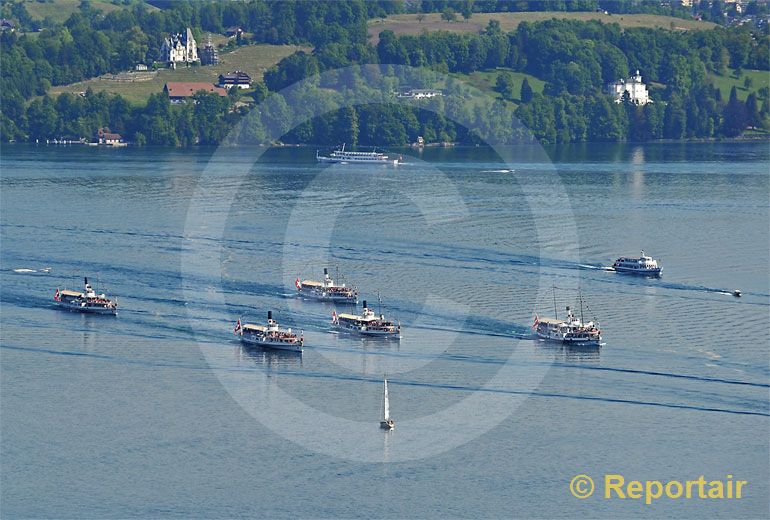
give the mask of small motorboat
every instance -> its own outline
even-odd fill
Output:
[[[736,289],[732,291],[732,295],[735,297],[741,297],[741,291],[737,289]]]

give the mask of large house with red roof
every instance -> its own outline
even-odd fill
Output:
[[[168,95],[171,102],[176,103],[184,102],[188,99],[193,97],[197,93],[201,91],[217,94],[221,96],[227,96],[227,91],[223,88],[216,86],[212,83],[198,82],[167,82],[164,87],[164,92]]]

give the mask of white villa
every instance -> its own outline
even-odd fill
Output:
[[[190,63],[199,61],[197,45],[190,28],[187,28],[184,34],[181,33],[165,38],[161,47],[159,61],[167,62],[173,67],[177,63]]]
[[[621,103],[625,92],[628,92],[632,103],[639,105],[644,105],[653,101],[649,99],[648,87],[643,83],[639,70],[637,70],[635,75],[629,78],[616,81],[607,85],[607,92],[614,97],[616,103]]]
[[[411,89],[404,91],[400,92],[397,96],[398,98],[421,99],[443,96],[443,91],[436,89]]]

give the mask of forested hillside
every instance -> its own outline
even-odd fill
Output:
[[[3,141],[87,137],[103,125],[139,144],[219,144],[232,126],[251,109],[260,111],[251,128],[253,142],[267,137],[274,120],[292,121],[293,99],[284,99],[279,90],[316,74],[360,64],[395,64],[417,68],[422,72],[394,74],[377,97],[383,104],[349,108],[294,129],[280,139],[288,142],[330,144],[341,142],[395,146],[414,142],[420,135],[427,141],[477,142],[481,137],[507,143],[527,138],[515,122],[520,121],[543,142],[567,142],[732,137],[747,133],[761,133],[770,127],[770,80],[741,82],[746,70],[768,71],[770,67],[770,38],[766,27],[743,26],[684,31],[661,28],[627,27],[595,21],[555,20],[521,24],[507,32],[493,19],[480,33],[437,31],[411,35],[382,31],[375,46],[368,41],[367,20],[405,11],[404,2],[350,0],[344,2],[251,0],[247,2],[190,2],[158,3],[159,10],[139,3],[104,14],[95,14],[87,1],[62,24],[31,33],[5,31],[0,37],[2,76],[0,83],[0,130]],[[190,26],[199,38],[206,32],[221,33],[230,26],[240,26],[248,35],[239,45],[259,43],[298,44],[314,50],[290,55],[265,73],[263,81],[241,99],[238,92],[226,98],[199,94],[196,103],[172,105],[164,93],[153,94],[144,105],[132,106],[119,96],[98,93],[47,95],[51,87],[131,68],[136,63],[154,60],[164,37]],[[649,87],[652,102],[641,107],[629,102],[615,103],[604,86],[639,69]],[[308,85],[314,99],[326,99],[332,107],[356,78],[329,75]],[[480,96],[463,85],[462,77],[495,71],[495,95]],[[442,88],[445,96],[419,102],[400,103],[395,92],[407,88]],[[427,11],[465,6],[460,3],[422,2]],[[244,102],[261,103],[269,93],[271,102],[256,110]],[[512,4],[491,2],[490,12]],[[473,121],[474,131],[452,120]],[[470,16],[485,3],[472,1]],[[532,78],[525,87],[513,78]],[[555,9],[577,4],[553,2]],[[752,73],[751,77],[768,78],[767,74]],[[535,80],[543,89],[532,90]]]

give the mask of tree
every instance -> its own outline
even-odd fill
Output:
[[[495,90],[501,94],[504,99],[511,100],[514,98],[514,82],[513,75],[508,72],[502,72],[497,75]]]
[[[728,76],[729,71],[728,69],[730,61],[730,56],[729,51],[725,48],[723,46],[719,52],[719,58],[717,64],[717,73],[723,76]]]
[[[456,19],[456,14],[454,10],[448,7],[442,12],[441,17],[442,19],[448,22],[454,22]]]
[[[217,94],[200,91],[193,96],[194,104],[194,114],[193,118],[194,124],[197,129],[200,144],[209,145],[214,145],[219,143],[226,135],[228,128],[225,120],[225,116],[228,105],[228,99]]]
[[[228,91],[228,97],[232,104],[234,104],[240,100],[241,94],[241,89],[236,86],[232,86]]]
[[[737,137],[746,128],[747,124],[746,108],[745,104],[739,101],[737,97],[737,91],[734,85],[731,90],[729,100],[724,110],[723,127],[723,133],[729,137]]]
[[[29,122],[30,139],[43,139],[55,136],[57,125],[57,112],[54,106],[53,100],[48,96],[44,96],[42,100],[37,99],[32,102],[27,110],[27,118]]]
[[[756,94],[752,92],[749,95],[746,100],[745,107],[747,123],[753,127],[758,127],[761,123],[761,119],[758,102]]]
[[[687,123],[687,116],[682,99],[677,93],[671,95],[665,110],[663,123],[662,136],[667,139],[682,139],[685,135]]]
[[[264,82],[271,91],[277,91],[306,78],[319,74],[319,66],[317,58],[313,55],[300,51],[283,59],[276,65],[267,70],[264,75]]]
[[[352,146],[356,146],[359,136],[358,117],[354,107],[347,107],[340,110],[336,117],[338,124],[337,128],[342,130],[342,133],[337,134],[342,140],[344,142]]]
[[[521,88],[520,95],[520,99],[522,103],[528,103],[532,100],[533,96],[533,91],[529,83],[527,78],[525,77],[522,83]]]
[[[377,47],[377,51],[380,63],[387,64],[409,64],[409,56],[401,38],[397,37],[392,30],[387,30],[380,33],[379,37],[380,39]]]
[[[748,91],[751,87],[753,83],[753,79],[749,76],[747,75],[744,80],[744,88]]]
[[[770,129],[770,99],[766,98],[763,102],[761,111],[760,112],[760,118],[762,126],[765,130]]]
[[[473,12],[473,0],[463,0],[460,9],[462,15],[465,20],[469,20],[472,16]]]
[[[257,104],[261,103],[268,95],[269,91],[267,87],[264,82],[258,82],[253,85],[254,90],[252,96]]]

